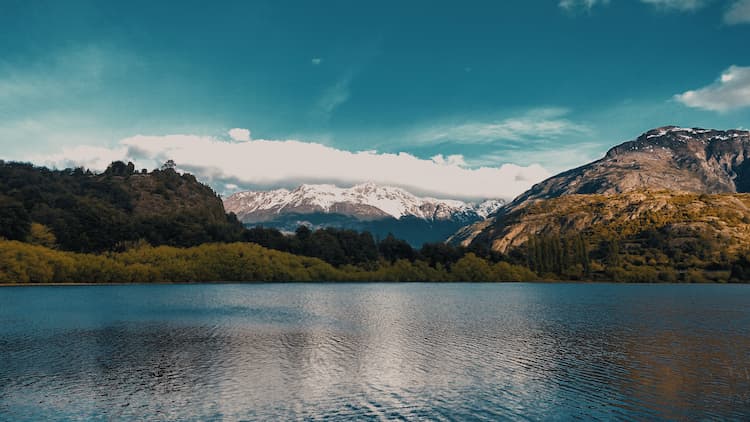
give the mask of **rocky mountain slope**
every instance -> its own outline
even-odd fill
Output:
[[[646,189],[701,193],[721,193],[750,192],[750,132],[738,130],[726,131],[668,126],[651,130],[641,135],[636,139],[611,148],[602,159],[552,177],[536,185],[513,201],[511,208],[528,200],[545,199],[572,194],[614,194]]]
[[[302,185],[293,190],[281,189],[269,191],[251,191],[237,193],[223,200],[225,209],[236,214],[239,219],[248,226],[260,225],[291,231],[302,224],[318,227],[337,227],[371,231],[377,236],[384,236],[391,232],[417,245],[429,241],[440,241],[460,227],[483,219],[504,205],[502,201],[490,200],[477,204],[466,203],[461,201],[419,197],[400,188],[367,183],[348,188],[341,188],[334,185]]]
[[[726,131],[668,126],[651,130],[630,141],[614,147],[601,159],[552,177],[536,185],[504,207],[492,218],[464,227],[449,239],[454,243],[466,245],[482,243],[497,251],[506,252],[525,243],[531,235],[555,233],[560,234],[567,230],[584,231],[614,221],[638,219],[643,210],[661,217],[670,212],[689,212],[679,206],[681,194],[713,194],[750,192],[750,132],[737,130]],[[717,196],[726,206],[738,209],[745,197]],[[576,200],[590,205],[588,213],[579,214]],[[657,199],[644,195],[648,192],[661,192]],[[696,225],[703,224],[698,216],[691,213]],[[550,207],[556,210],[550,214],[539,211]],[[570,197],[556,202],[552,199]],[[597,204],[588,202],[595,199]]]

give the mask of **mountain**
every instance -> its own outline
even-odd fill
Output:
[[[269,191],[248,191],[234,194],[224,200],[224,206],[227,212],[233,212],[247,226],[260,225],[277,228],[283,231],[293,231],[302,224],[318,227],[335,227],[370,231],[378,237],[384,237],[390,232],[414,245],[435,241],[441,241],[461,227],[482,220],[505,204],[499,200],[490,200],[477,204],[466,203],[461,201],[419,197],[400,188],[367,183],[348,188],[341,188],[334,185],[302,185],[293,190],[281,189]]]
[[[725,131],[667,126],[648,131],[635,139],[611,148],[602,159],[557,175],[537,184],[502,208],[493,217],[462,228],[449,238],[451,242],[464,245],[482,244],[496,251],[507,252],[524,244],[531,237],[541,234],[562,235],[593,230],[616,223],[639,218],[645,211],[657,221],[665,219],[665,213],[677,210],[690,215],[693,208],[703,209],[697,202],[683,203],[686,194],[702,195],[750,193],[750,132],[739,130]],[[741,195],[731,200],[719,195],[711,203],[724,202],[727,207],[737,208],[747,199]],[[716,223],[730,226],[737,230],[746,230],[735,224],[735,219],[730,223],[719,218]],[[685,225],[700,225],[706,222],[697,217],[689,221],[681,221]],[[589,208],[582,210],[578,203],[588,203]],[[653,195],[655,191],[660,194],[656,197],[640,195]],[[652,227],[664,227],[654,223]]]
[[[536,185],[513,201],[510,208],[530,200],[547,199],[572,194],[614,194],[646,189],[701,193],[729,193],[750,192],[750,132],[739,130],[725,131],[667,126],[648,131],[635,139],[611,148],[602,159],[554,176]]]

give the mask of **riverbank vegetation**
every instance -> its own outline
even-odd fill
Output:
[[[533,281],[536,275],[526,268],[505,262],[491,263],[471,253],[464,255],[449,268],[422,260],[398,259],[394,261],[381,260],[368,268],[347,264],[336,267],[320,259],[295,255],[270,249],[251,243],[213,243],[187,248],[164,246],[154,247],[144,243],[134,245],[126,251],[92,254],[58,251],[43,246],[14,241],[0,241],[0,283],[93,283],[206,282],[229,281],[237,282],[334,281]]]

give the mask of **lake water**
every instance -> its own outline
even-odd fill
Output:
[[[730,285],[505,284],[228,284],[224,285],[171,285],[24,287],[0,288],[0,420],[81,419],[196,420],[382,419],[488,420],[509,419],[750,419],[750,286]]]

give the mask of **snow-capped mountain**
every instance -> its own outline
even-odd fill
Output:
[[[417,244],[427,241],[441,241],[450,234],[449,229],[482,220],[505,204],[502,200],[489,200],[479,203],[467,203],[462,201],[419,197],[401,188],[367,183],[346,188],[325,184],[315,185],[305,184],[293,190],[281,189],[266,191],[249,191],[233,194],[224,200],[225,211],[235,213],[240,220],[248,226],[259,225],[293,231],[300,223],[315,227],[338,227],[372,231],[376,235],[385,235],[390,231]]]
[[[241,221],[249,223],[266,221],[280,214],[307,214],[318,213],[341,214],[364,220],[381,219],[391,217],[397,219],[410,216],[426,220],[441,220],[470,218],[474,215],[484,218],[502,206],[503,202],[499,200],[490,200],[477,204],[467,203],[457,200],[447,200],[416,196],[400,188],[367,183],[348,188],[340,188],[334,185],[302,185],[293,190],[281,189],[266,191],[247,191],[234,194],[224,200],[224,205],[227,212],[234,212]]]

